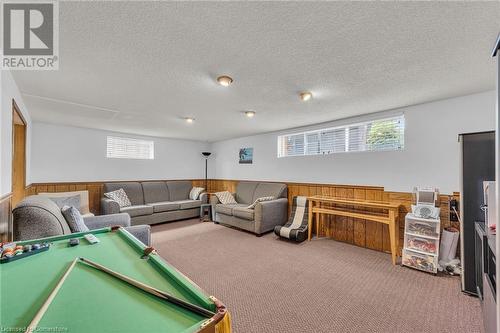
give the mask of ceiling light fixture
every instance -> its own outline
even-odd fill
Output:
[[[307,101],[311,99],[312,97],[312,93],[307,91],[305,92],[301,92],[300,95],[300,99],[303,101]]]
[[[217,82],[221,85],[225,87],[228,87],[233,81],[234,80],[230,77],[226,75],[222,75],[224,76],[220,76],[217,78]]]
[[[186,117],[185,120],[187,123],[193,123],[195,119],[195,118],[190,117]]]
[[[244,112],[246,116],[246,117],[251,118],[253,118],[255,116],[256,112],[254,111],[246,111]]]

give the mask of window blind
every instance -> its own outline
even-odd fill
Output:
[[[154,159],[154,141],[143,140],[130,138],[121,137],[107,136],[107,158],[114,158],[137,159]]]
[[[404,138],[405,122],[404,115],[394,117],[379,119],[336,127],[298,133],[283,135],[278,137],[278,157],[340,153],[350,152],[369,151],[400,150],[404,149]]]

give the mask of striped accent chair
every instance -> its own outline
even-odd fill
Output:
[[[277,236],[283,237],[298,242],[302,242],[307,238],[308,218],[308,201],[306,197],[302,196],[294,196],[293,201],[292,212],[290,220],[283,226],[276,226],[274,231]]]

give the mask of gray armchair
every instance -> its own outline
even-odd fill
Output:
[[[288,218],[288,209],[287,188],[286,184],[276,183],[240,182],[237,186],[237,191],[233,194],[238,204],[221,204],[216,196],[212,195],[210,201],[215,210],[215,222],[232,226],[252,232],[259,236],[266,232],[274,230],[275,226],[284,224]],[[276,199],[269,201],[264,201],[257,204],[254,209],[246,208],[250,205],[257,199],[266,196],[274,196]]]
[[[24,240],[48,237],[52,236],[70,234],[71,231],[65,219],[62,215],[60,208],[51,200],[47,197],[36,195],[26,197],[13,209],[13,226],[14,240]],[[143,243],[149,246],[151,242],[150,235],[150,227],[147,225],[131,226],[129,214],[123,213],[110,215],[84,217],[84,221],[87,227],[91,230],[118,225],[123,227]]]

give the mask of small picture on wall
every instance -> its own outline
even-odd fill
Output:
[[[253,148],[241,148],[239,151],[239,163],[242,164],[252,164],[253,162]]]

